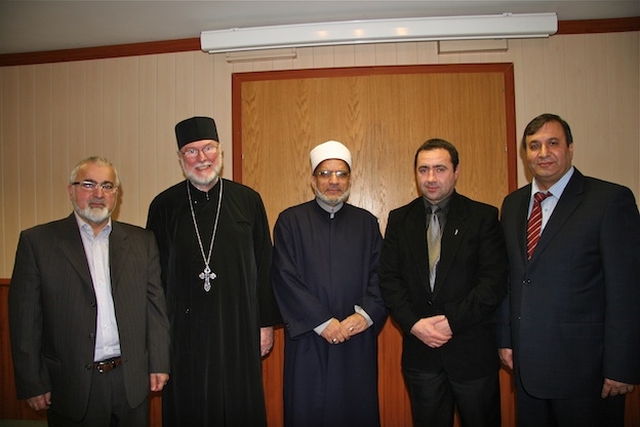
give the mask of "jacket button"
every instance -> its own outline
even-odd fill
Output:
[[[85,364],[85,369],[87,370],[91,370],[93,369],[93,365],[91,364],[87,364],[86,366]]]

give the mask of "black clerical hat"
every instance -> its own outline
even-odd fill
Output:
[[[178,146],[180,148],[192,142],[202,140],[206,140],[210,139],[219,142],[216,125],[213,119],[208,117],[193,117],[180,122],[175,126],[175,130]]]

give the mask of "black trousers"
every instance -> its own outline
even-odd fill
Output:
[[[403,373],[410,397],[414,427],[452,427],[454,420],[454,410],[457,409],[462,426],[469,427],[500,427],[501,421],[499,381],[498,372],[488,377],[466,381],[453,380],[443,371],[435,373],[425,372],[403,368]]]
[[[593,395],[566,399],[543,399],[534,397],[527,393],[523,386],[519,375],[515,374],[516,380],[516,410],[518,427],[624,427],[625,395],[620,395],[603,399],[597,392]]]
[[[148,398],[136,408],[129,407],[125,393],[123,369],[119,367],[104,373],[93,371],[92,383],[86,415],[81,421],[74,421],[50,409],[47,414],[49,427],[147,427],[149,415]],[[55,390],[52,390],[51,397],[53,403],[55,400]]]

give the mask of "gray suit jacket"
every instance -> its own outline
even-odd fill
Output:
[[[545,228],[531,260],[526,262],[526,238],[527,214],[532,185],[523,187],[505,198],[502,211],[502,221],[510,263],[510,297],[503,305],[499,341],[500,348],[513,348],[515,369],[528,393],[536,397],[548,399],[577,397],[600,392],[604,378],[635,384],[640,383],[640,216],[632,193],[629,188],[583,176],[576,168]]]
[[[24,399],[52,391],[52,409],[72,419],[81,419],[86,411],[91,384],[96,330],[97,304],[88,265],[76,219],[73,214],[66,218],[32,228],[21,232],[9,293],[9,315],[11,343],[18,399]],[[131,407],[135,407],[142,403],[150,392],[149,373],[169,373],[169,330],[164,293],[161,285],[158,252],[154,236],[151,232],[134,226],[113,221],[109,242],[109,253],[113,296],[120,340],[126,396]]]

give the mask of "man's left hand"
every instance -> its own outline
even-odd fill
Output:
[[[169,374],[163,373],[150,373],[150,390],[153,392],[158,392],[162,391],[169,379]]]
[[[368,328],[368,323],[364,316],[358,313],[354,313],[349,316],[343,320],[342,320],[341,324],[349,331],[349,336],[353,336],[360,333],[364,331]]]
[[[602,390],[601,397],[604,398],[611,396],[614,396],[622,394],[630,393],[634,390],[634,385],[620,382],[605,378]]]
[[[274,327],[262,327],[260,329],[261,341],[260,339],[261,352],[261,356],[264,357],[270,352],[274,344]]]

